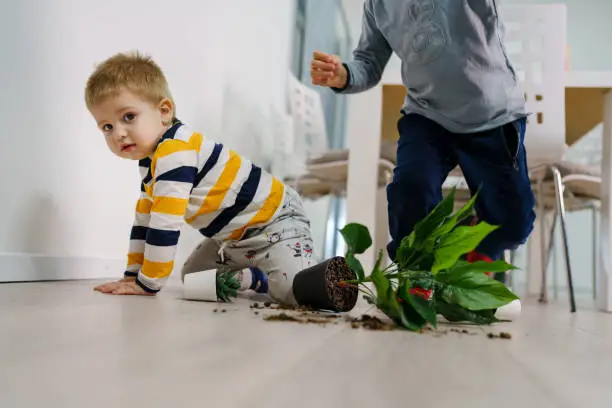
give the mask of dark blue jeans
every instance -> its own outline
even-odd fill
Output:
[[[480,189],[475,207],[478,219],[499,227],[482,242],[477,251],[494,259],[500,259],[505,249],[514,249],[525,242],[532,230],[535,218],[533,193],[528,175],[524,142],[526,120],[522,119],[488,131],[469,134],[454,134],[432,121],[420,115],[407,114],[398,121],[399,139],[397,150],[397,162],[392,183],[387,188],[389,224],[392,241],[387,245],[389,255],[393,260],[402,238],[410,234],[415,224],[428,214],[442,199],[441,187],[448,174],[456,165],[460,166],[472,194]]]

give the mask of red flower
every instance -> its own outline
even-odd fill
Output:
[[[433,292],[433,290],[432,289],[426,290],[422,288],[416,287],[410,289],[409,293],[412,295],[417,296],[427,301],[431,300]]]
[[[482,261],[490,263],[494,261],[489,257],[485,255],[475,251],[473,251],[467,254],[467,262],[472,263],[479,262],[477,261]],[[491,276],[493,274],[489,272],[485,272],[486,275]]]

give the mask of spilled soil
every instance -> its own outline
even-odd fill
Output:
[[[394,323],[383,318],[366,314],[356,318],[343,314],[331,313],[315,310],[305,307],[296,307],[273,304],[269,302],[263,303],[253,303],[249,306],[254,315],[262,315],[264,320],[270,322],[286,322],[302,324],[315,324],[321,326],[326,326],[332,324],[336,325],[345,322],[353,329],[363,329],[373,331],[387,331],[404,330]],[[480,330],[469,330],[465,328],[439,328],[436,330],[430,327],[426,327],[420,331],[420,334],[429,333],[436,337],[441,337],[453,333],[461,335],[476,335],[483,334],[492,339],[500,339],[507,340],[512,339],[512,334],[505,332],[500,332],[496,333],[492,332],[484,333]]]

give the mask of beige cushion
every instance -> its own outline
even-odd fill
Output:
[[[349,160],[349,149],[333,149],[335,150],[330,150],[308,160],[306,164],[322,164],[332,162]],[[395,164],[396,162],[396,149],[397,143],[384,140],[381,144],[381,150],[380,157]]]

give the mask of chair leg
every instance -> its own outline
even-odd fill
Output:
[[[539,301],[542,303],[548,303],[548,293],[547,272],[549,268],[551,257],[553,251],[554,243],[554,236],[556,229],[558,212],[556,210],[553,212],[552,223],[550,230],[548,246],[546,254],[542,253],[542,257],[546,256],[543,270],[541,288]],[[544,220],[541,221],[544,222]]]
[[[563,194],[563,185],[561,175],[558,169],[554,167],[551,168],[555,181],[555,190],[557,201],[557,207],[559,215],[559,220],[561,224],[561,228],[564,254],[567,277],[568,290],[570,306],[570,310],[573,314],[576,310],[575,300],[571,268],[567,234],[565,222],[565,208]]]
[[[516,250],[508,250],[504,252],[504,256],[507,263],[514,265],[515,255]],[[514,290],[514,279],[513,275],[514,275],[511,271],[507,271],[506,273],[505,271],[506,277],[506,284],[509,289]]]
[[[593,299],[597,298],[597,244],[597,207],[594,205],[591,206],[592,216],[592,291]]]
[[[547,263],[545,257],[545,249],[546,227],[545,225],[546,211],[544,203],[543,183],[543,179],[539,178],[537,185],[537,216],[540,220],[539,222],[540,230],[540,239],[541,279],[542,279],[540,295],[540,302],[547,302],[547,284],[546,282],[547,278],[546,274],[547,270]]]

